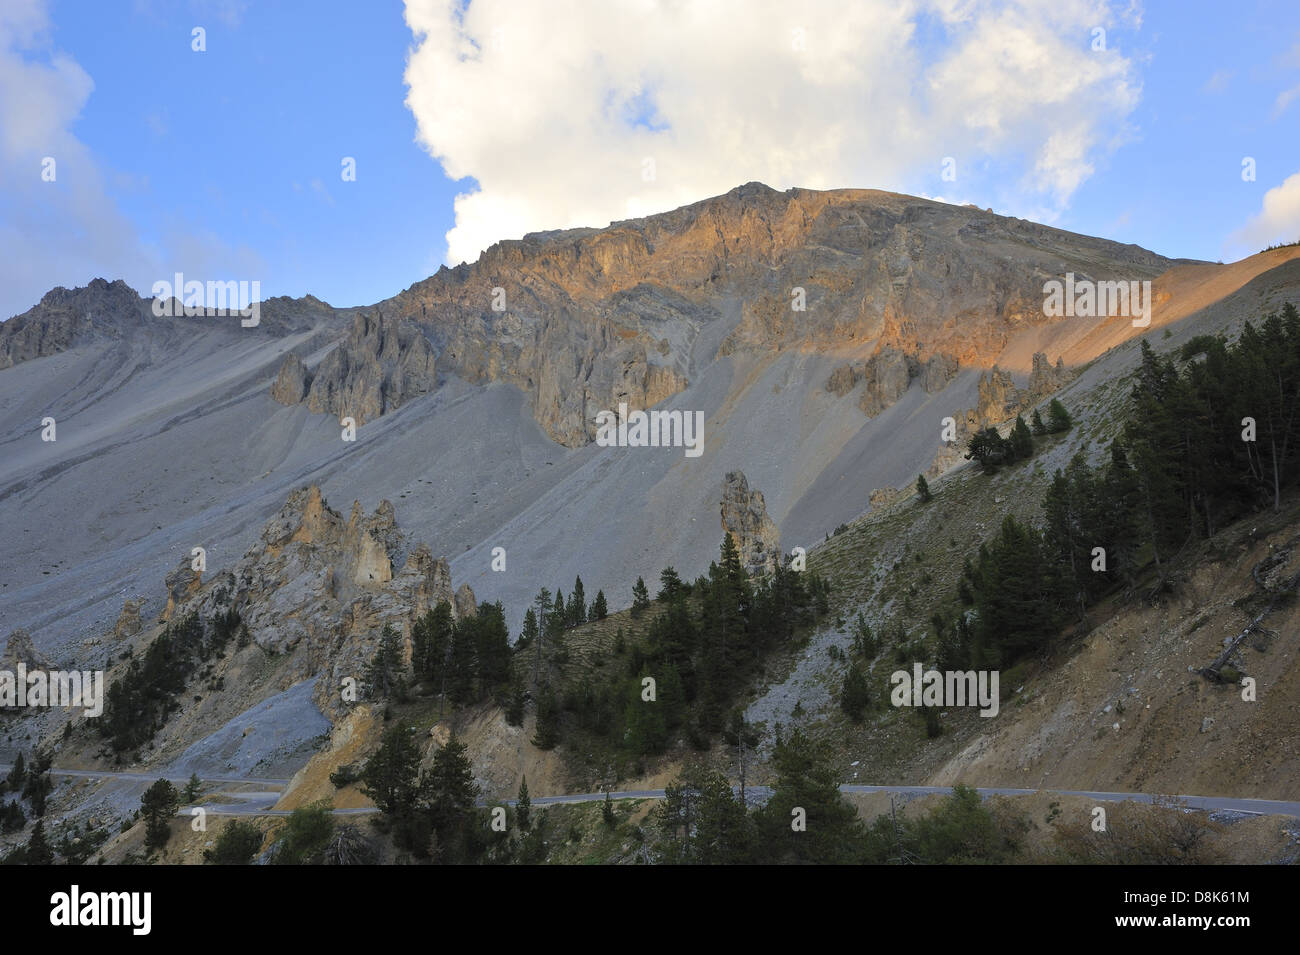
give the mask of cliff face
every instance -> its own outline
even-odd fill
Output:
[[[1080,279],[1143,279],[1163,272],[1174,262],[1144,250],[966,207],[871,190],[777,191],[753,182],[720,196],[662,214],[591,229],[538,233],[491,246],[476,263],[445,269],[364,313],[335,310],[317,299],[270,299],[263,303],[260,331],[276,334],[316,327],[328,336],[351,316],[354,326],[312,374],[294,357],[285,359],[271,391],[275,400],[366,422],[436,388],[436,370],[474,383],[505,382],[522,389],[542,430],[567,447],[594,440],[596,414],[625,402],[635,411],[671,398],[689,384],[701,335],[719,355],[770,358],[787,350],[859,350],[864,357],[827,384],[838,393],[867,380],[860,402],[865,414],[878,415],[918,378],[927,390],[940,390],[960,367],[988,367],[1017,332],[1057,321],[1043,316],[1043,283],[1071,271]],[[95,281],[85,290],[54,289],[36,308],[0,326],[0,367],[63,350],[90,336],[115,336],[130,328],[204,319],[151,319],[149,304],[120,282]]]
[[[146,322],[150,313],[150,300],[141,298],[123,281],[108,282],[103,279],[93,279],[87,287],[71,290],[61,287],[51,290],[31,309],[0,324],[0,370],[21,362],[54,354],[96,337],[119,337],[125,332]]]
[[[914,379],[919,379],[927,394],[941,391],[958,372],[958,361],[945,353],[934,352],[923,365],[915,355],[909,355],[892,346],[885,346],[865,362],[840,366],[833,371],[827,383],[826,389],[840,398],[853,390],[861,380],[866,382],[858,402],[859,406],[868,417],[874,417],[893,405],[907,390]]]
[[[662,214],[591,229],[535,234],[491,246],[476,263],[441,271],[382,304],[383,309],[422,325],[438,349],[439,369],[475,382],[508,381],[525,391],[540,425],[553,439],[573,447],[593,440],[595,413],[624,401],[636,409],[670,397],[688,384],[691,347],[702,330],[716,321],[729,323],[717,353],[766,357],[787,349],[874,348],[872,359],[840,371],[827,386],[839,394],[868,379],[860,404],[869,416],[889,407],[916,377],[928,391],[940,390],[961,366],[988,366],[1017,331],[1054,321],[1043,316],[1043,283],[1068,271],[1093,277],[1151,278],[1173,263],[1150,252],[975,209],[869,190],[779,192],[753,182],[721,196]]]
[[[372,315],[361,313],[355,316],[350,334],[324,358],[313,374],[309,372],[295,353],[285,357],[271,390],[271,397],[283,404],[305,403],[314,412],[353,417],[358,425],[400,407],[405,402],[436,389],[437,379],[433,352],[423,333],[409,322],[387,318],[380,312]]]

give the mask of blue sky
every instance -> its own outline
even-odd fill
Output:
[[[593,225],[706,197],[754,178],[774,185],[875,187],[940,197],[1147,247],[1166,255],[1231,260],[1279,239],[1300,239],[1300,3],[1268,0],[1234,4],[1063,0],[956,5],[940,0],[842,5],[810,0],[799,21],[760,0],[736,10],[640,12],[641,5],[507,2],[315,2],[6,0],[0,33],[0,316],[25,311],[52,285],[82,285],[97,275],[123,278],[143,292],[179,267],[191,278],[259,279],[263,295],[312,293],[336,305],[366,304],[386,297],[495,240],[542,228]],[[59,161],[56,181],[41,182],[38,165],[48,155]],[[343,157],[356,158],[356,182],[340,179]],[[194,27],[205,29],[206,51],[191,50]],[[943,157],[955,157],[956,180],[942,179]],[[1092,49],[1096,23],[1105,24],[1105,50]],[[1256,179],[1242,181],[1244,157],[1255,159]],[[655,181],[643,182],[646,157],[657,159]]]

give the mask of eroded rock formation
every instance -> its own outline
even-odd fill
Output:
[[[397,408],[409,400],[435,390],[437,382],[434,354],[424,334],[412,323],[387,317],[379,312],[356,314],[350,334],[320,362],[314,373],[309,373],[296,353],[285,356],[270,395],[282,404],[296,404],[304,401],[313,412],[352,417],[359,426]]]
[[[316,485],[294,490],[279,513],[266,523],[258,543],[230,569],[219,572],[193,590],[186,582],[187,598],[175,600],[172,616],[195,611],[206,620],[232,606],[238,610],[252,640],[269,653],[290,655],[285,680],[293,681],[323,673],[315,700],[324,712],[336,716],[343,710],[337,689],[344,677],[360,678],[373,654],[384,625],[393,625],[408,641],[412,622],[442,600],[450,602],[457,617],[475,611],[473,593],[465,586],[454,592],[447,561],[434,557],[426,545],[411,546],[396,524],[392,503],[383,500],[370,516],[354,501],[349,518],[330,508]],[[171,586],[182,582],[180,573],[168,575],[169,596],[176,596]]]
[[[37,651],[28,631],[20,628],[12,632],[8,638],[4,652],[0,656],[0,670],[13,671],[20,662],[29,670],[49,669],[49,661]]]
[[[839,397],[846,395],[861,381],[865,381],[858,405],[868,417],[875,417],[894,404],[907,390],[914,379],[919,379],[927,394],[942,390],[956,374],[959,366],[957,360],[951,356],[936,352],[923,364],[916,355],[910,355],[895,347],[885,346],[865,362],[840,366],[833,371],[827,383],[827,389]]]
[[[721,507],[722,531],[732,536],[739,551],[742,564],[751,576],[774,573],[780,554],[779,536],[776,526],[767,514],[763,494],[756,489],[751,490],[743,471],[728,472],[724,480]]]

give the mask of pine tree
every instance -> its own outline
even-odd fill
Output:
[[[588,614],[583,585],[580,576],[576,578],[574,588],[570,598],[568,614],[571,627],[581,626],[588,620]]]
[[[444,835],[460,827],[472,811],[479,789],[474,780],[465,744],[453,734],[446,744],[436,752],[427,778],[422,785],[435,830]]]
[[[919,474],[915,487],[921,503],[927,503],[932,500],[933,495],[924,476]]]
[[[854,723],[860,723],[869,704],[869,689],[867,681],[857,661],[851,664],[841,691],[840,700],[841,707]]]
[[[11,791],[17,793],[21,791],[26,777],[26,768],[23,754],[20,751],[16,756],[6,779],[7,788]]]
[[[628,748],[637,755],[652,755],[664,753],[668,743],[667,711],[661,696],[657,693],[654,702],[642,699],[643,685],[640,678],[628,682],[627,699],[624,715],[624,721],[627,728],[624,735]]]
[[[554,691],[549,683],[544,686],[538,699],[535,734],[532,740],[533,745],[542,750],[551,750],[560,742],[558,705]]]
[[[617,818],[615,814],[610,792],[607,789],[602,807],[602,817],[605,824],[611,828],[615,826],[617,822]]]
[[[516,814],[520,827],[525,831],[530,828],[531,816],[531,802],[526,780],[526,776],[522,776],[516,803]]]
[[[993,473],[1009,456],[1009,450],[1006,440],[1002,438],[995,427],[985,427],[971,436],[965,458],[977,460],[986,473]]]
[[[205,864],[226,865],[251,865],[264,839],[261,831],[251,824],[240,820],[234,820],[223,828],[216,840],[213,848],[204,850],[203,857]]]
[[[602,590],[599,590],[592,604],[590,615],[591,618],[597,620],[605,620],[608,614],[606,599]]]
[[[3,811],[0,815],[0,832],[7,833],[19,831],[26,825],[27,819],[18,801],[10,801],[5,806]]]
[[[647,588],[642,578],[638,577],[633,589],[633,600],[631,608],[631,613],[634,618],[640,617],[643,612],[650,606],[650,600]]]
[[[428,611],[412,626],[412,663],[417,679],[428,682],[440,692],[443,688],[447,658],[450,647],[451,632],[454,625],[453,611],[449,601],[443,600]]]
[[[533,645],[537,639],[539,631],[536,612],[530,607],[526,611],[519,638],[516,644],[516,649],[523,649]]]
[[[187,804],[191,804],[197,801],[201,793],[202,787],[202,782],[195,772],[192,774],[183,791],[183,801]]]
[[[47,798],[53,787],[48,771],[50,763],[49,757],[37,751],[27,771],[21,795],[31,803],[33,813],[37,818],[45,816]]]
[[[146,826],[145,844],[148,849],[155,850],[163,848],[170,838],[170,824],[179,807],[179,793],[167,779],[159,779],[146,790],[142,797],[140,810]]]
[[[776,775],[772,796],[756,815],[761,845],[770,862],[813,862],[823,864],[853,863],[860,860],[866,830],[858,819],[856,809],[840,796],[838,778],[825,745],[807,738],[797,727],[788,738],[777,742],[772,760]],[[803,810],[807,829],[798,832],[792,828],[793,811],[796,807]]]
[[[536,689],[541,678],[541,671],[545,663],[545,655],[551,629],[549,620],[552,606],[550,593],[548,589],[542,588],[534,599],[535,616],[538,629],[537,634],[537,646],[534,655],[533,687]]]
[[[1049,402],[1049,416],[1046,429],[1051,433],[1057,433],[1067,431],[1072,427],[1072,420],[1068,412],[1058,399],[1054,398]]]
[[[661,586],[658,596],[658,600],[669,601],[676,599],[683,591],[683,583],[673,567],[665,567],[660,576]]]
[[[412,727],[396,724],[385,731],[380,746],[367,762],[362,774],[362,792],[370,798],[383,814],[392,817],[400,816],[415,809],[419,803],[420,791],[418,776],[420,753],[414,739]]]
[[[39,865],[48,866],[54,864],[55,858],[53,850],[47,841],[42,820],[38,820],[35,826],[23,853],[23,861],[28,865]]]
[[[1031,431],[1034,436],[1042,436],[1046,434],[1047,430],[1042,420],[1039,409],[1035,408],[1032,414],[1031,421]]]
[[[1010,457],[1016,460],[1025,460],[1033,456],[1034,446],[1032,435],[1022,416],[1017,414],[1016,422],[1008,439],[1010,450]]]
[[[466,618],[462,623],[472,632],[475,659],[480,687],[478,698],[497,694],[510,683],[510,645],[503,604],[499,601],[481,603],[475,615]]]
[[[447,667],[446,691],[451,700],[459,705],[466,705],[475,699],[474,689],[478,673],[478,663],[476,651],[473,618],[467,618],[456,623],[452,630],[450,655]]]
[[[404,685],[403,674],[404,668],[401,636],[391,624],[385,624],[375,655],[366,671],[366,681],[371,699],[381,700],[390,698],[394,695],[399,695]]]
[[[660,847],[662,861],[671,864],[743,864],[750,861],[754,846],[753,826],[742,804],[722,773],[691,765],[665,791],[665,797],[655,811],[658,824],[664,834]]]
[[[516,677],[513,681],[505,714],[508,725],[519,727],[523,725],[524,714],[526,699],[523,683]]]

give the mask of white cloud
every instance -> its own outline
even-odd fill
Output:
[[[1203,86],[1201,91],[1209,93],[1220,93],[1227,89],[1233,75],[1232,71],[1225,69],[1219,69],[1214,71]]]
[[[1091,50],[1091,29],[1137,25],[1141,12],[1131,5],[1118,14],[1106,0],[1009,0],[989,4],[968,0],[834,0],[654,3],[649,0],[554,0],[545,4],[495,0],[406,0],[406,20],[415,37],[405,76],[419,141],[453,179],[472,177],[478,185],[456,198],[456,226],[447,234],[449,263],[472,259],[493,242],[537,230],[587,225],[673,208],[757,179],[777,188],[872,187],[916,192],[954,189],[938,177],[944,156],[957,159],[958,189],[987,205],[1060,210],[1121,138],[1140,95],[1134,63],[1114,48]],[[962,182],[988,161],[1010,180]],[[654,181],[641,177],[647,156],[654,159]]]
[[[1296,85],[1280,92],[1275,99],[1272,115],[1274,119],[1278,118],[1300,94],[1300,85]]]
[[[1261,210],[1229,238],[1228,248],[1234,253],[1252,254],[1272,244],[1293,242],[1300,239],[1300,171],[1288,177],[1283,183],[1267,191],[1264,197]]]
[[[72,58],[50,47],[48,11],[44,0],[13,0],[0,9],[0,184],[0,198],[7,208],[0,234],[0,319],[30,308],[53,285],[83,284],[97,275],[121,276],[138,263],[133,229],[105,194],[104,182],[90,152],[70,131],[95,87],[91,78]],[[53,159],[54,182],[42,179],[46,158]]]
[[[92,152],[71,130],[90,100],[95,82],[71,56],[52,47],[47,0],[4,0],[0,8],[0,206],[6,211],[0,223],[0,321],[27,310],[52,287],[85,285],[92,277],[121,278],[146,295],[155,280],[178,271],[211,278],[265,276],[258,256],[244,246],[232,246],[211,233],[194,234],[193,223],[153,223],[156,237],[147,241],[129,218],[122,214],[109,188],[140,193],[149,191],[148,178],[110,170],[105,175]],[[145,117],[157,134],[165,132],[165,113]],[[54,181],[43,179],[46,158],[53,159]],[[214,10],[236,9],[238,4],[218,4]]]

